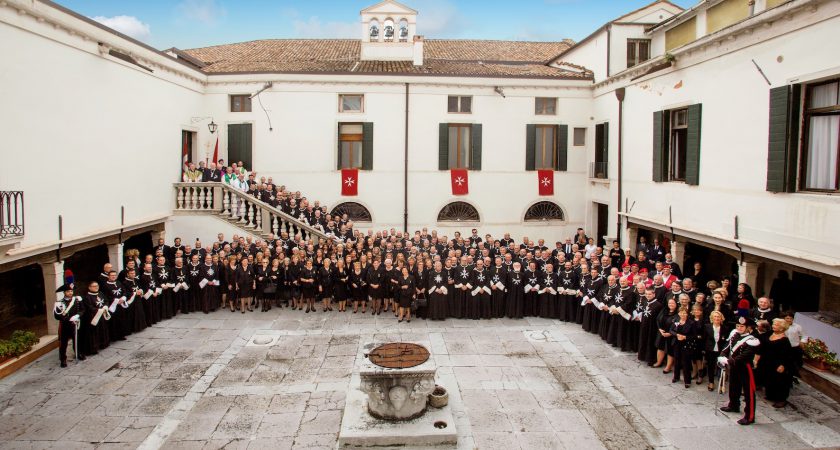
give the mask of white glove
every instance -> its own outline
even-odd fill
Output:
[[[74,323],[78,323],[80,320],[80,316],[77,314],[70,318],[70,321]]]
[[[723,356],[719,356],[717,359],[718,365],[722,367],[726,367],[728,364],[728,360],[727,358]]]

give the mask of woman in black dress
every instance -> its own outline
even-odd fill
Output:
[[[237,299],[236,296],[237,292],[235,288],[236,284],[236,280],[235,277],[238,266],[235,255],[230,255],[227,259],[227,264],[225,264],[222,272],[223,280],[222,280],[224,302],[228,304],[231,312],[235,312],[237,303]]]
[[[413,276],[414,276],[415,284],[417,305],[417,309],[415,313],[416,317],[424,319],[428,318],[428,296],[427,292],[429,271],[424,261],[421,257],[417,261]]]
[[[338,312],[346,312],[346,303],[349,296],[349,272],[346,268],[344,258],[338,258],[336,262],[336,268],[333,274],[334,279],[333,280],[334,298],[338,303]]]
[[[235,283],[235,287],[240,304],[240,311],[244,314],[246,309],[252,312],[251,303],[256,285],[252,268],[249,265],[248,258],[242,258],[241,264],[236,270],[234,277]]]
[[[652,367],[657,368],[663,366],[663,361],[667,359],[663,373],[666,374],[671,372],[674,363],[672,346],[670,342],[672,336],[670,331],[672,323],[677,316],[677,299],[673,297],[667,300],[666,307],[662,309],[657,317],[657,326],[659,334],[656,339],[657,357],[657,362]]]
[[[414,297],[415,289],[415,282],[413,277],[411,276],[407,267],[403,267],[401,275],[398,279],[395,297],[395,301],[397,301],[399,306],[398,313],[398,322],[402,322],[405,318],[409,323],[411,320],[411,304]]]
[[[278,308],[281,307],[281,302],[280,297],[283,290],[284,277],[280,259],[277,258],[272,261],[268,274],[268,291],[274,290],[273,294],[269,291],[266,295],[268,302],[267,310],[270,310],[272,304],[276,304]]]
[[[692,364],[692,379],[696,379],[696,384],[702,384],[702,380],[705,375],[704,363],[705,335],[705,326],[704,310],[702,305],[696,302],[692,305],[690,317],[695,322],[691,356]],[[699,292],[698,297],[702,294]]]
[[[268,301],[266,299],[265,289],[269,282],[268,273],[270,269],[269,264],[269,258],[262,258],[259,265],[254,268],[254,274],[256,282],[256,289],[255,293],[257,304],[261,304],[261,311],[263,312],[267,311],[267,305]]]
[[[382,311],[382,303],[385,279],[384,272],[380,264],[379,258],[378,257],[374,259],[373,264],[369,269],[367,273],[366,282],[368,286],[368,291],[372,304],[372,315],[380,315]]]
[[[324,312],[333,310],[332,303],[334,292],[334,283],[335,279],[333,275],[334,270],[330,258],[323,258],[321,262],[322,266],[317,272],[318,296],[322,302],[322,311]]]
[[[350,273],[349,278],[350,288],[353,304],[353,313],[357,314],[360,303],[362,306],[362,314],[366,314],[367,302],[367,285],[365,272],[361,267],[361,262],[357,260],[353,264],[353,269]]]
[[[447,315],[447,302],[449,289],[447,272],[443,268],[442,262],[438,261],[434,263],[434,270],[428,275],[428,308],[429,318],[433,320],[445,320]]]
[[[766,399],[773,402],[773,408],[781,408],[787,405],[787,399],[789,395],[795,366],[793,349],[786,332],[789,327],[784,319],[777,318],[772,320],[772,333],[762,344],[763,348],[758,363],[757,370],[761,372],[765,388]]]
[[[302,303],[306,303],[306,313],[308,313],[315,310],[314,304],[317,287],[316,284],[317,272],[313,267],[313,263],[312,259],[307,259],[304,266],[300,271],[298,281],[300,286]]]

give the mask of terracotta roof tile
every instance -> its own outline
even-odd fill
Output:
[[[592,75],[580,66],[552,67],[547,63],[573,44],[569,41],[549,42],[487,41],[471,40],[425,40],[424,45],[424,65],[417,67],[410,61],[360,61],[361,42],[357,40],[341,39],[286,39],[282,40],[262,40],[186,50],[182,52],[206,64],[201,70],[211,74],[223,74],[256,72],[273,73],[311,73],[390,74],[454,76],[478,76],[528,78],[589,79]]]

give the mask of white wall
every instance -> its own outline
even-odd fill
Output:
[[[120,226],[120,207],[125,206],[125,224],[141,222],[149,218],[170,214],[172,210],[172,183],[180,176],[181,129],[200,108],[202,101],[201,92],[184,86],[198,85],[159,70],[152,74],[98,53],[95,41],[85,40],[7,8],[0,8],[0,50],[3,60],[0,77],[0,134],[3,138],[0,189],[25,191],[26,227],[22,248],[31,247],[58,240],[57,215],[63,215],[65,239],[88,235],[100,230]]]
[[[769,39],[755,33],[748,38],[759,44],[735,51],[738,41],[727,44],[733,51],[726,47],[677,58],[677,69],[627,85],[624,132],[624,196],[634,205],[631,214],[662,224],[668,224],[668,207],[673,207],[673,226],[731,240],[734,236],[734,216],[740,217],[740,239],[786,254],[809,253],[806,258],[835,261],[840,248],[836,237],[837,225],[840,221],[840,202],[836,196],[810,193],[776,194],[766,192],[769,97],[770,88],[752,64],[753,59],[762,67],[774,87],[783,85],[792,79],[807,79],[811,73],[827,76],[840,74],[840,62],[833,48],[823,43],[832,41],[840,24],[836,4],[819,11],[817,16],[799,16],[794,20],[816,22],[807,28]],[[700,186],[689,186],[683,183],[652,183],[652,112],[702,102]],[[594,108],[598,117],[608,117],[617,123],[613,89],[621,84],[597,91]],[[611,132],[611,163],[617,160],[617,135]],[[766,27],[761,33],[779,33]]]

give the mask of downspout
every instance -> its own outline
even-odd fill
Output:
[[[623,104],[625,97],[625,88],[619,88],[614,92],[619,103],[618,120],[618,145],[617,152],[618,154],[617,181],[617,226],[616,238],[621,245],[621,226],[622,222],[621,215],[622,210],[621,206],[622,200],[622,185],[623,179],[622,160],[623,156],[622,152],[623,136]]]
[[[403,232],[408,234],[408,157],[409,135],[409,83],[405,83],[405,118],[404,141],[404,221]]]
[[[610,74],[611,44],[611,30],[612,24],[608,24],[606,28],[607,34],[607,46],[606,59],[607,57],[606,66],[606,72],[605,79],[610,78]]]

